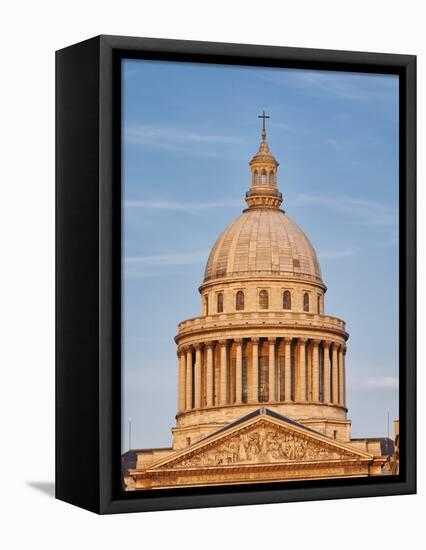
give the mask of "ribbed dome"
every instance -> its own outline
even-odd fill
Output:
[[[251,165],[257,163],[271,162],[277,167],[280,165],[272,154],[266,141],[262,141],[257,152],[253,157],[249,164]]]
[[[210,253],[205,270],[204,283],[212,280],[231,277],[241,277],[278,276],[309,280],[322,283],[321,271],[316,254],[309,240],[299,226],[286,215],[282,210],[266,208],[248,208],[242,215],[229,225],[219,237]]]

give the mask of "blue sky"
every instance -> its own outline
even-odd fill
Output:
[[[201,314],[198,286],[202,282],[205,260],[218,235],[245,208],[244,195],[249,186],[249,162],[260,142],[260,123],[257,116],[264,108],[271,117],[267,124],[269,146],[279,162],[278,185],[284,196],[283,208],[308,235],[318,254],[327,291],[325,298],[325,313],[345,319],[350,336],[347,354],[347,397],[353,437],[386,436],[386,412],[389,408],[391,421],[398,415],[398,78],[393,76],[132,60],[123,61],[123,236],[123,448],[128,449],[127,420],[132,417],[132,447],[170,446],[176,408],[177,360],[174,339],[179,321]]]

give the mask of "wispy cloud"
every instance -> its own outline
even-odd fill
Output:
[[[181,211],[195,213],[198,211],[203,211],[218,208],[225,208],[223,207],[235,208],[242,207],[243,204],[241,200],[231,199],[227,199],[219,201],[187,202],[172,200],[131,200],[133,199],[124,201],[124,207],[130,209],[134,208],[150,210]]]
[[[298,78],[302,83],[310,85],[318,91],[328,95],[331,95],[337,98],[361,101],[365,101],[373,99],[390,99],[394,97],[393,90],[388,86],[383,86],[383,81],[373,77],[368,78],[368,75],[347,74],[343,73],[314,71],[298,72]]]
[[[358,225],[391,227],[395,227],[398,222],[398,210],[383,203],[366,199],[339,196],[333,197],[305,194],[300,194],[289,197],[289,202],[295,207],[311,204],[320,206],[338,213],[346,217],[346,222]]]
[[[288,70],[281,72],[276,71],[268,73],[260,73],[259,78],[270,83],[285,87],[294,86],[302,89],[304,93],[328,98],[358,101],[385,100],[391,100],[396,98],[395,91],[397,83],[395,78],[395,86],[390,86],[392,77],[386,77],[382,75],[379,79],[376,75],[361,75],[354,73],[344,73],[323,71],[299,70]]]
[[[138,68],[129,68],[127,67],[124,72],[124,77],[125,79],[133,76],[138,73],[141,69],[140,67]]]
[[[385,390],[392,389],[397,389],[399,386],[399,382],[397,377],[386,376],[382,377],[372,378],[366,379],[362,385],[366,388],[373,389]]]
[[[318,255],[320,259],[342,259],[350,257],[356,255],[357,251],[355,248],[348,248],[346,249],[341,250],[329,251],[319,252]]]
[[[333,138],[324,138],[323,141],[324,143],[333,149],[338,152],[341,152],[345,150],[345,145],[341,140],[337,140]]]
[[[126,278],[137,278],[157,275],[162,271],[169,273],[169,268],[176,268],[204,263],[209,255],[207,250],[185,253],[174,253],[159,255],[142,256],[124,257],[124,274]]]
[[[233,136],[210,133],[204,133],[172,127],[149,125],[133,125],[125,128],[124,133],[124,139],[128,143],[169,150],[188,154],[192,156],[195,155],[216,157],[220,154],[211,147],[229,145],[236,145],[241,143],[241,139],[237,137]],[[210,149],[204,149],[207,145]]]
[[[275,129],[284,130],[287,132],[298,133],[298,134],[307,132],[306,131],[306,130],[303,126],[299,125],[292,125],[290,124],[277,121],[271,121],[268,126]]]

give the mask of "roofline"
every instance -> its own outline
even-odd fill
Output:
[[[129,452],[138,452],[147,451],[166,450],[173,450],[173,448],[171,447],[160,447],[156,448],[142,448],[130,449],[121,454],[121,456]]]

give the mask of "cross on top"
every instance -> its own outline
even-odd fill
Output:
[[[264,131],[266,130],[265,125],[265,120],[270,118],[270,116],[265,114],[265,112],[263,109],[262,114],[263,115],[258,115],[258,119],[259,118],[263,119],[262,124],[262,128]]]

